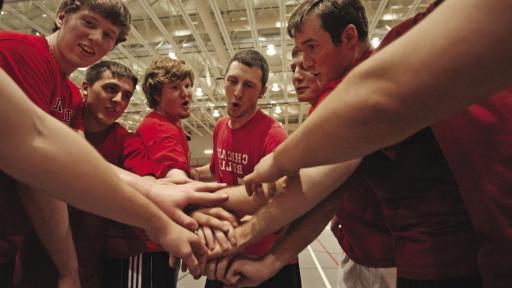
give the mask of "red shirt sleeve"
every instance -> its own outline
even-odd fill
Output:
[[[123,168],[136,174],[141,176],[150,175],[154,175],[153,168],[149,159],[146,148],[141,138],[134,133],[129,133],[123,144]]]
[[[287,133],[286,132],[280,124],[276,123],[275,123],[268,132],[267,136],[264,143],[264,151],[265,155],[272,153],[281,143],[285,141],[287,137]]]
[[[16,83],[35,104],[46,112],[50,111],[51,105],[49,95],[53,95],[52,86],[48,83],[55,83],[54,77],[58,72],[53,65],[50,57],[45,57],[48,52],[43,50],[39,43],[34,41],[33,45],[24,39],[22,40],[15,39],[15,36],[8,36],[5,38],[0,38],[0,66]]]

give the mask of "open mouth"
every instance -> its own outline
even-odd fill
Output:
[[[296,93],[298,94],[302,94],[309,88],[307,87],[299,87],[297,88],[296,89]]]
[[[94,50],[93,50],[88,47],[81,44],[78,44],[78,45],[82,51],[86,54],[91,55],[89,56],[94,56],[95,54]]]
[[[235,108],[236,108],[240,107],[240,103],[236,102],[232,102],[231,105],[232,106]]]

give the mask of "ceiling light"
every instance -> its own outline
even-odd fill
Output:
[[[273,83],[271,89],[272,91],[276,92],[280,90],[279,85],[277,83]]]
[[[220,116],[219,110],[215,109],[213,112],[212,116],[213,114],[213,118],[214,116],[216,118]]]
[[[269,44],[267,47],[266,54],[270,56],[272,56],[276,54],[275,46],[273,44]]]
[[[381,42],[379,38],[375,37],[373,39],[372,37],[371,43],[374,48],[377,48],[379,46],[380,42]]]
[[[287,23],[286,25],[286,22],[282,21],[284,22],[279,21],[275,23],[275,27],[279,28],[283,26],[286,27]]]
[[[282,113],[282,110],[280,106],[276,106],[274,111],[276,111],[274,112],[278,114]]]
[[[205,149],[204,152],[204,154],[209,155],[210,155],[214,152],[213,151],[212,149]]]
[[[176,53],[171,51],[168,53],[168,57],[172,59],[177,59]]]
[[[202,88],[198,87],[196,90],[196,96],[200,97],[204,95]]]
[[[87,70],[87,67],[79,67],[78,70],[85,71],[83,70]]]

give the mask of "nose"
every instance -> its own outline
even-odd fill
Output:
[[[113,102],[116,103],[121,103],[123,99],[122,91],[121,91],[117,93],[116,93],[112,99]]]
[[[293,73],[292,77],[292,81],[300,82],[304,80],[303,70],[302,72],[301,68],[297,67]]]
[[[93,29],[89,34],[89,39],[98,43],[101,43],[102,39],[103,33],[101,29]]]
[[[242,83],[238,83],[235,88],[233,94],[235,98],[238,98],[242,96],[243,94],[243,88]]]
[[[313,70],[315,63],[314,59],[307,53],[303,53],[303,65],[305,70]]]

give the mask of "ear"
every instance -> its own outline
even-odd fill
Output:
[[[82,97],[84,101],[87,99],[88,93],[89,84],[88,81],[83,81],[81,87],[81,91]]]
[[[61,28],[62,27],[65,16],[65,14],[62,10],[57,13],[55,23],[58,28]]]
[[[267,90],[267,86],[266,86],[262,87],[262,88],[258,97],[258,99],[261,99],[265,94]]]
[[[349,24],[343,31],[341,36],[342,42],[350,47],[352,47],[357,46],[358,42],[358,34],[357,29],[353,24]]]

